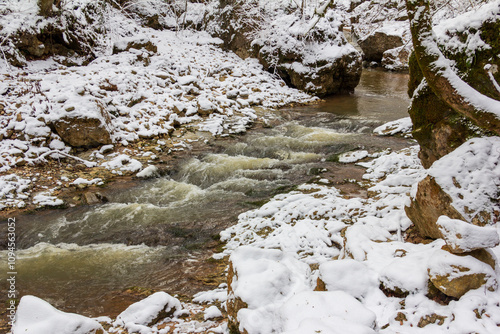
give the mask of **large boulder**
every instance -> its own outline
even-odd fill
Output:
[[[258,1],[254,0],[247,1],[229,0],[220,0],[217,15],[214,19],[215,27],[209,27],[212,33],[223,40],[223,47],[234,52],[239,56],[244,59],[252,56],[252,51],[251,44],[257,32],[260,28],[260,23],[262,23]]]
[[[458,17],[445,25],[438,25],[435,29],[439,48],[448,59],[452,60],[459,76],[466,82],[481,93],[494,99],[500,100],[500,93],[495,86],[495,82],[500,82],[500,59],[497,55],[500,51],[500,9],[497,4],[492,3],[484,6],[476,13]],[[451,152],[472,137],[488,135],[488,132],[480,128],[471,120],[459,114],[439,99],[425,82],[422,82],[423,77],[416,58],[411,55],[409,64],[410,74],[409,94],[413,97],[409,112],[414,125],[413,136],[418,142],[421,148],[419,156],[425,168],[429,168],[433,162]]]
[[[403,46],[403,37],[399,34],[394,34],[393,32],[386,30],[378,30],[358,41],[358,43],[362,50],[364,54],[364,60],[369,61],[381,62],[385,52],[388,50]]]
[[[500,160],[500,137],[486,137],[484,138],[473,138],[449,154],[434,163],[428,171],[428,176],[422,180],[412,194],[410,205],[405,208],[407,214],[422,235],[431,238],[443,238],[441,228],[437,223],[439,217],[443,215],[479,226],[490,225],[497,221],[500,216],[500,210],[498,194],[498,186],[500,171],[498,160]]]
[[[446,216],[442,216],[438,218],[437,224],[450,251],[459,254],[483,249],[496,247],[500,242],[496,227],[492,226],[476,226],[465,222],[461,220],[454,220]]]
[[[351,93],[359,82],[362,68],[361,55],[353,46],[346,41],[341,30],[342,21],[332,8],[326,9],[324,16],[316,17],[314,5],[304,9],[307,14],[302,14],[293,4],[289,4],[285,9],[273,4],[262,6],[253,1],[245,2],[230,0],[220,2],[216,29],[208,27],[211,32],[222,39],[226,48],[232,50],[242,58],[251,57],[256,57],[266,70],[277,74],[290,86],[321,97],[334,94]],[[317,25],[311,25],[318,18]]]
[[[44,59],[56,55],[63,57],[57,60],[67,65],[81,65],[89,62],[96,57],[95,51],[100,47],[105,47],[108,41],[103,35],[107,3],[105,0],[87,1],[83,2],[74,0],[65,1],[57,0],[40,0],[27,3],[26,8],[13,8],[9,7],[0,13],[0,15],[9,15],[19,18],[9,23],[9,29],[0,29],[0,38],[6,40],[5,56],[10,63],[16,66],[24,66],[26,60]],[[35,10],[44,19],[26,19],[26,13]]]
[[[361,76],[362,66],[361,55],[352,45],[347,42],[341,33],[330,36],[324,36],[325,40],[320,39],[316,41],[304,41],[300,37],[291,35],[285,36],[279,33],[255,40],[253,46],[257,57],[265,69],[277,73],[288,85],[320,97],[336,94],[352,93],[359,82]]]

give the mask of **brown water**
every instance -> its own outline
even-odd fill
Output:
[[[215,140],[210,150],[179,162],[168,176],[145,182],[132,189],[108,194],[110,202],[103,205],[82,207],[61,211],[40,213],[18,217],[18,239],[17,285],[21,295],[32,294],[45,299],[60,309],[95,316],[109,313],[109,306],[118,299],[121,291],[133,286],[162,290],[172,293],[192,294],[205,287],[196,277],[197,268],[204,268],[215,238],[221,230],[237,222],[238,214],[255,207],[279,192],[288,191],[296,185],[313,180],[317,170],[326,169],[332,174],[344,167],[330,159],[337,154],[359,148],[377,152],[386,148],[399,149],[408,145],[410,141],[399,138],[384,138],[371,135],[373,128],[383,123],[407,116],[406,110],[409,102],[406,96],[407,75],[367,70],[363,74],[360,84],[353,95],[330,98],[320,105],[278,111],[268,116],[274,127],[252,130],[242,136]],[[0,263],[6,264],[6,251],[0,251]],[[4,285],[6,270],[1,269],[0,277]]]

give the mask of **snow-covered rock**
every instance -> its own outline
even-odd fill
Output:
[[[459,298],[469,291],[484,286],[491,291],[497,290],[498,284],[497,277],[493,268],[489,265],[469,255],[465,256],[459,256],[443,250],[437,250],[429,260],[429,279],[435,287],[445,294],[452,297]]]
[[[472,138],[452,152],[434,163],[428,171],[428,176],[413,189],[411,204],[407,207],[406,211],[419,230],[422,235],[440,239],[442,235],[436,223],[440,216],[445,215],[453,219],[457,219],[480,226],[491,224],[497,219],[499,214],[498,202],[498,186],[496,182],[500,173],[500,167],[498,163],[500,156],[500,138],[496,137]]]
[[[478,226],[467,223],[461,220],[451,219],[446,216],[440,216],[437,222],[437,225],[443,236],[443,238],[450,249],[454,253],[464,253],[483,248],[492,248],[500,244],[499,236],[497,232],[497,228],[492,226]]]
[[[34,296],[26,295],[21,298],[17,310],[14,325],[12,329],[13,334],[95,334],[103,334],[104,330],[98,322],[92,319],[79,315],[71,313],[66,313],[58,310],[46,302]]]
[[[165,292],[156,292],[150,296],[129,306],[126,310],[119,314],[114,324],[134,328],[137,326],[144,326],[148,327],[157,323],[158,321],[168,317],[172,317],[181,311],[182,307],[178,299],[171,296]]]
[[[274,322],[274,315],[283,303],[297,293],[303,291],[312,290],[309,280],[309,274],[310,270],[308,266],[282,251],[245,246],[237,249],[230,257],[230,267],[228,275],[228,294],[227,309],[230,327],[240,331],[246,330],[249,334],[263,331],[268,332],[279,329]],[[261,319],[259,323],[256,319]]]

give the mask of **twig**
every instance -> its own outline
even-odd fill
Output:
[[[46,156],[48,156],[54,154],[59,154],[65,157],[70,158],[83,163],[87,167],[96,167],[98,163],[88,161],[75,156],[73,156],[64,152],[55,150],[51,150],[51,151],[46,152],[36,158],[31,160],[31,162],[35,163],[42,162]]]

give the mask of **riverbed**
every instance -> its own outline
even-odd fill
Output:
[[[408,98],[406,94],[408,75],[371,70],[364,70],[360,84],[353,95],[333,97],[318,105],[282,109],[267,115],[263,126],[252,129],[241,135],[228,136],[211,141],[202,152],[187,154],[173,164],[166,175],[151,180],[138,182],[133,188],[105,189],[109,203],[58,210],[38,212],[17,217],[17,287],[21,296],[31,294],[46,300],[61,310],[75,312],[89,316],[112,315],[132,298],[125,291],[163,290],[171,294],[190,296],[199,291],[210,288],[211,283],[204,278],[218,266],[207,259],[220,245],[216,238],[220,231],[236,223],[239,214],[260,206],[276,194],[293,190],[297,185],[307,182],[325,182],[341,189],[349,196],[365,196],[364,189],[352,181],[361,177],[363,168],[337,162],[337,154],[361,148],[372,153],[388,149],[396,150],[411,145],[411,140],[398,137],[381,137],[373,135],[372,130],[383,123],[407,116]],[[7,264],[7,251],[0,251],[0,263]],[[0,277],[4,285],[7,270],[2,270]]]

